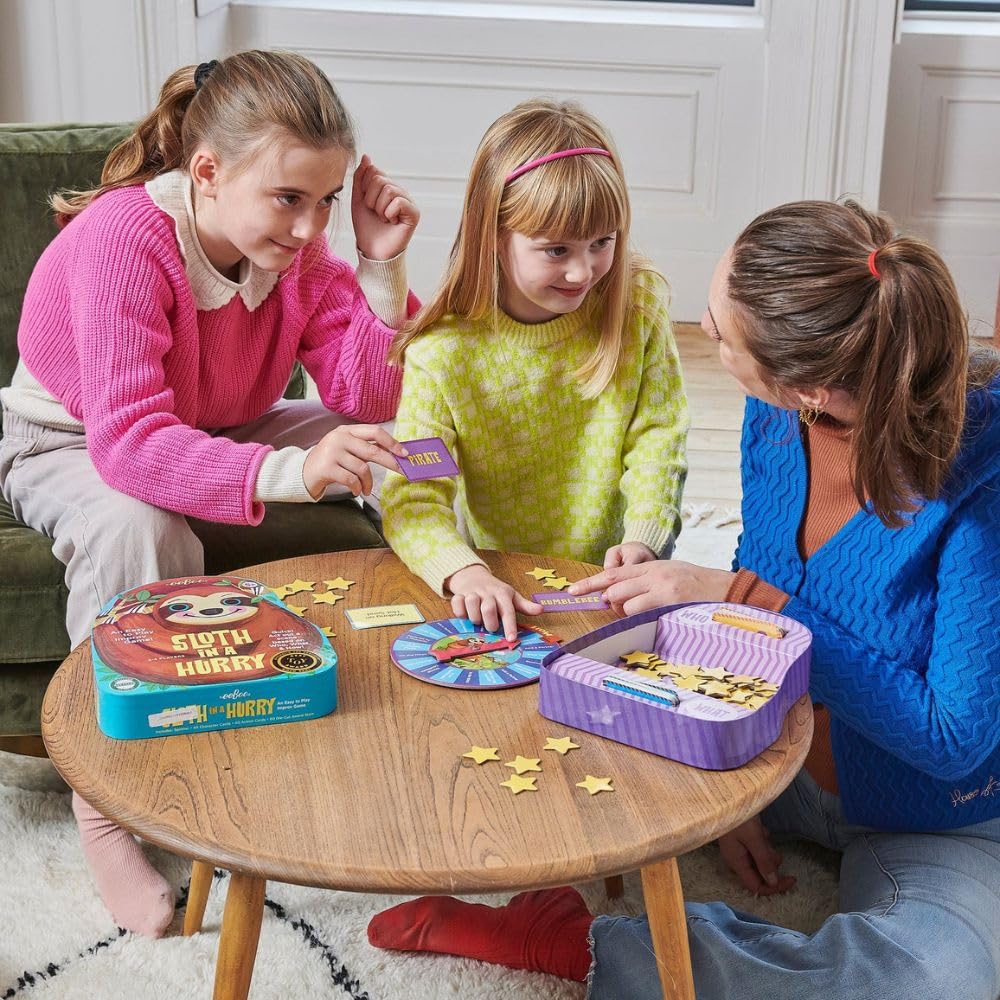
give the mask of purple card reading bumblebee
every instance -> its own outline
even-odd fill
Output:
[[[598,595],[576,596],[558,592],[556,593],[541,593],[532,595],[532,600],[543,606],[546,612],[561,612],[595,610],[609,610],[609,604]]]
[[[403,475],[411,482],[441,477],[456,476],[460,474],[457,464],[440,437],[400,442],[409,452],[408,457],[397,457],[397,462]]]

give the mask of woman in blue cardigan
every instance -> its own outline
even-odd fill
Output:
[[[921,240],[896,235],[891,222],[853,203],[801,202],[778,207],[753,221],[721,259],[713,278],[702,329],[719,344],[720,362],[748,393],[741,445],[744,526],[732,573],[668,561],[607,570],[570,588],[578,594],[601,590],[623,614],[683,601],[732,600],[783,611],[813,633],[811,694],[816,707],[815,738],[803,771],[770,808],[719,840],[722,856],[747,888],[762,894],[787,891],[795,881],[782,873],[769,833],[805,837],[842,853],[839,910],[812,936],[779,927],[721,904],[687,904],[690,951],[698,1000],[913,1000],[995,1000],[1000,992],[1000,461],[1000,360],[993,351],[969,349],[967,325],[952,278],[937,253]],[[589,981],[593,1000],[660,998],[661,991],[646,919],[592,916],[574,889],[525,893],[498,909],[437,897],[402,904],[373,918],[368,938],[383,948],[448,952]]]

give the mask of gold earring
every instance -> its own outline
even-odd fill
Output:
[[[815,423],[823,411],[817,407],[804,407],[799,409],[798,413],[800,422],[811,428]]]

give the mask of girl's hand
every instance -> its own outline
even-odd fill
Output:
[[[620,566],[636,565],[646,562],[656,560],[657,556],[648,546],[640,542],[625,542],[608,549],[604,561],[604,568],[608,569]]]
[[[351,202],[352,218],[358,249],[368,258],[374,260],[388,260],[398,255],[407,247],[420,217],[420,212],[404,189],[394,184],[378,170],[366,153],[354,171]]]
[[[502,623],[505,638],[512,640],[517,637],[518,629],[516,618],[518,612],[530,615],[543,614],[542,606],[523,597],[510,586],[494,577],[486,566],[475,564],[457,571],[446,582],[446,588],[452,591],[452,611],[458,617],[467,617],[474,623],[482,623],[488,631],[496,632]]]
[[[307,489],[314,499],[319,499],[328,486],[335,484],[347,487],[354,495],[369,494],[372,488],[372,474],[368,463],[374,462],[392,471],[400,471],[394,456],[406,457],[409,452],[393,437],[378,425],[345,424],[328,433],[308,452],[303,468],[303,478]]]
[[[770,835],[758,816],[749,820],[734,830],[718,839],[719,848],[723,859],[729,868],[738,878],[744,887],[757,895],[766,896],[787,892],[796,885],[795,876],[779,875],[778,870],[783,861],[783,856],[773,848],[770,842]]]
[[[578,596],[603,590],[604,597],[619,614],[632,614],[658,606],[696,601],[724,601],[734,577],[731,572],[706,568],[676,560],[656,560],[636,565],[611,568],[572,584],[567,590],[571,595]]]

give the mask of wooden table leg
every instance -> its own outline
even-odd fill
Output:
[[[623,875],[605,877],[604,882],[606,894],[609,900],[617,899],[622,897],[624,893],[624,886]]]
[[[643,868],[641,874],[644,897],[664,1000],[695,1000],[684,903],[676,860],[670,859]]]
[[[210,888],[214,877],[214,866],[203,861],[195,860],[192,864],[192,870],[183,927],[183,935],[189,936],[201,931]]]
[[[250,986],[262,920],[266,885],[265,880],[233,872],[231,878],[225,905],[219,943],[213,1000],[246,1000]]]

